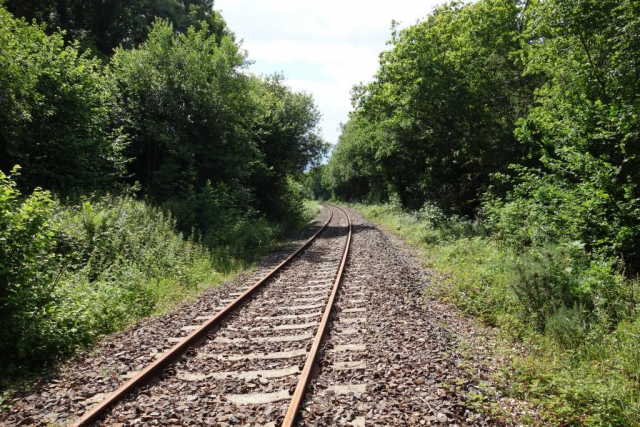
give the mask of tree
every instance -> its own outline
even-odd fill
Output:
[[[439,8],[422,22],[401,31],[394,30],[391,42],[392,49],[382,53],[380,69],[372,83],[355,88],[354,102],[360,115],[377,126],[384,137],[379,139],[374,156],[384,175],[406,207],[419,208],[427,199],[436,202],[450,212],[470,214],[480,205],[480,196],[487,190],[493,173],[506,171],[510,163],[522,161],[531,154],[531,147],[516,140],[513,131],[518,120],[526,114],[532,98],[534,79],[522,78],[523,65],[518,56],[520,50],[521,10],[517,1],[487,0],[467,5],[455,1]]]
[[[520,184],[509,203],[526,203],[529,212],[536,212],[539,229],[546,229],[558,239],[581,241],[588,250],[622,258],[630,272],[640,271],[640,126],[639,117],[640,69],[637,62],[640,57],[640,5],[633,1],[612,1],[578,0],[570,2],[547,0],[533,3],[527,14],[527,37],[529,41],[524,52],[528,74],[542,76],[545,82],[537,94],[535,106],[517,129],[517,135],[523,143],[539,145],[543,154],[540,169],[524,169],[519,178]]]
[[[122,153],[126,146],[126,139],[117,127],[113,126],[113,114],[116,106],[110,81],[103,79],[101,63],[78,51],[77,45],[64,46],[61,33],[46,36],[42,26],[31,25],[22,20],[13,18],[5,9],[0,8],[0,78],[0,170],[9,171],[16,164],[21,164],[23,171],[20,183],[25,188],[32,189],[39,186],[65,194],[80,189],[92,190],[109,187],[124,173],[125,160]]]
[[[206,26],[200,30],[192,28],[183,34],[175,34],[170,22],[159,20],[153,26],[148,40],[135,50],[118,49],[112,59],[110,70],[117,87],[122,111],[121,122],[132,140],[128,154],[133,160],[130,167],[132,181],[138,180],[153,198],[160,201],[203,187],[207,181],[231,183],[235,180],[244,181],[249,177],[252,162],[259,157],[258,147],[250,139],[249,132],[255,119],[256,107],[250,93],[250,78],[243,73],[245,58],[229,35],[220,41],[210,35]]]
[[[323,182],[329,187],[335,196],[345,200],[367,200],[373,202],[382,202],[388,199],[389,183],[385,175],[385,171],[379,160],[379,148],[383,145],[385,140],[375,123],[369,122],[356,112],[352,114],[350,119],[342,128],[342,133],[324,172]]]
[[[285,220],[290,213],[292,190],[286,183],[289,177],[299,178],[307,168],[317,165],[326,153],[328,146],[319,134],[319,123],[321,115],[314,103],[312,96],[308,94],[295,92],[285,85],[283,75],[276,75],[264,78],[254,78],[254,95],[257,99],[258,115],[253,131],[256,142],[261,154],[261,167],[255,167],[251,185],[255,189],[257,208],[279,222]]]
[[[132,48],[145,41],[149,33],[149,28],[156,18],[165,19],[172,23],[175,31],[185,33],[191,25],[200,30],[205,23],[209,35],[213,35],[220,41],[228,32],[225,24],[219,13],[213,10],[213,0],[108,0],[104,1],[66,0],[47,1],[39,0],[7,0],[6,5],[7,9],[17,16],[47,24],[50,32],[54,32],[59,28],[63,30],[66,43],[77,41],[83,49],[89,49],[106,57],[111,56],[117,47]]]
[[[132,140],[128,154],[133,160],[130,165],[131,181],[139,181],[147,195],[158,203],[168,204],[177,216],[179,226],[187,233],[194,227],[204,231],[215,228],[214,216],[205,221],[196,211],[220,211],[223,205],[229,210],[229,203],[218,203],[215,199],[219,196],[232,201],[239,211],[281,222],[301,212],[301,196],[292,189],[289,179],[301,174],[308,166],[319,160],[326,150],[326,145],[318,135],[319,113],[310,95],[293,92],[283,84],[281,75],[262,79],[246,73],[246,58],[230,35],[220,40],[210,34],[205,23],[200,31],[192,27],[185,33],[176,34],[170,22],[159,20],[153,25],[148,40],[136,49],[118,49],[112,59],[110,70],[117,87],[122,114],[121,123]]]
[[[255,78],[255,88],[259,104],[259,117],[256,129],[256,136],[259,147],[264,154],[264,162],[281,177],[291,174],[300,174],[311,164],[317,164],[328,147],[318,134],[318,127],[321,115],[315,104],[312,96],[305,93],[298,93],[293,91],[285,85],[283,75],[276,75],[261,79]]]
[[[312,168],[305,173],[305,177],[303,184],[306,193],[306,197],[313,200],[325,201],[330,199],[332,195],[330,190],[323,180],[326,167],[326,165],[319,165]]]

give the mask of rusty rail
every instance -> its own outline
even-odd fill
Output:
[[[289,406],[282,423],[280,427],[292,427],[299,408],[302,402],[303,397],[311,376],[312,369],[318,354],[321,343],[329,322],[329,319],[338,290],[341,282],[351,243],[352,229],[351,217],[343,208],[335,206],[345,214],[348,220],[348,235],[339,269],[335,280],[333,286],[331,294],[324,311],[322,319],[315,337],[308,357],[306,361]]]
[[[321,228],[291,255],[259,280],[237,298],[226,306],[213,317],[175,345],[171,349],[141,371],[134,377],[123,384],[81,416],[72,426],[76,427],[87,426],[99,419],[109,408],[122,399],[133,390],[149,382],[160,374],[162,370],[176,361],[190,348],[205,340],[208,333],[217,326],[232,312],[248,299],[261,287],[282,268],[301,252],[308,247],[327,226],[333,217],[333,210],[330,209],[330,217]]]

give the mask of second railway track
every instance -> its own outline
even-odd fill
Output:
[[[221,302],[226,305],[216,316],[199,318],[205,324],[196,324],[183,328],[185,334],[200,335],[187,344],[185,337],[166,337],[178,343],[173,349],[177,354],[161,354],[158,359],[167,359],[166,363],[146,367],[140,372],[131,373],[138,383],[129,382],[100,402],[76,421],[75,426],[97,424],[192,425],[243,425],[288,426],[293,425],[305,393],[331,312],[347,259],[351,237],[351,219],[345,210],[326,205],[333,213],[324,231],[301,252],[254,286],[244,289]],[[234,304],[236,297],[245,299]],[[137,388],[145,381],[148,385]]]

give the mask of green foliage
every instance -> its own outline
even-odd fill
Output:
[[[31,190],[38,186],[64,193],[80,189],[91,190],[104,188],[113,184],[114,180],[124,174],[125,161],[122,152],[126,146],[126,139],[112,122],[115,103],[110,82],[102,77],[100,63],[78,52],[77,44],[65,47],[60,32],[47,37],[42,28],[14,18],[4,9],[0,7],[0,72],[0,170],[9,171],[15,163],[24,166],[20,186]]]
[[[637,61],[639,55],[640,15],[636,1],[552,0],[523,2],[484,0],[469,4],[454,2],[435,9],[425,20],[406,29],[392,32],[391,49],[381,55],[381,67],[372,84],[355,87],[354,110],[324,175],[335,196],[347,200],[385,201],[389,194],[398,194],[404,207],[419,209],[426,200],[434,202],[446,212],[476,217],[481,209],[502,239],[523,248],[563,242],[579,242],[591,255],[619,258],[631,276],[640,270],[640,160]]]
[[[577,349],[585,342],[587,329],[587,321],[585,318],[585,310],[581,307],[577,305],[571,308],[561,305],[558,309],[547,315],[544,320],[545,322],[544,328],[545,334],[556,342],[562,349]]]
[[[247,261],[252,261],[267,252],[273,245],[279,231],[254,211],[243,212],[239,207],[239,195],[223,184],[213,187],[211,183],[207,182],[200,192],[193,195],[186,201],[179,197],[169,200],[165,205],[172,212],[176,212],[178,225],[187,233],[193,231],[195,238],[214,250],[217,259],[222,261],[230,256],[235,259]]]
[[[546,161],[547,165],[554,167],[555,173],[529,169],[521,171],[516,188],[503,200],[493,198],[485,204],[486,217],[500,237],[516,246],[542,245],[547,242],[566,241],[577,241],[595,256],[605,256],[623,259],[632,274],[637,267],[638,246],[636,237],[640,232],[640,199],[632,196],[633,192],[618,185],[615,181],[620,169],[595,158],[589,154],[564,153],[561,160]]]
[[[321,115],[309,94],[292,92],[284,83],[281,74],[261,79],[253,79],[253,94],[257,103],[258,113],[253,131],[261,154],[251,178],[251,185],[254,189],[256,209],[267,214],[269,219],[280,224],[285,232],[297,228],[302,217],[302,190],[298,189],[297,182],[304,171],[309,167],[316,166],[327,151],[328,145],[318,134],[318,126]]]
[[[146,42],[136,49],[128,50],[118,49],[111,60],[111,73],[118,89],[123,115],[122,121],[132,141],[128,155],[133,159],[131,170],[135,173],[132,178],[142,183],[147,192],[156,200],[163,201],[172,196],[188,193],[205,185],[207,180],[228,182],[232,179],[244,179],[250,172],[248,167],[259,153],[246,134],[251,127],[254,111],[249,90],[249,78],[240,72],[245,63],[245,59],[231,38],[226,37],[219,41],[205,30],[190,29],[187,33],[175,34],[172,25],[164,21],[156,21]]]
[[[567,314],[564,328],[575,331],[579,337],[585,337],[575,349],[576,337],[566,337],[569,341],[569,347],[559,347],[552,341],[541,339],[532,342],[529,347],[531,352],[528,356],[515,358],[513,365],[514,372],[507,374],[505,385],[507,391],[520,398],[526,398],[534,404],[541,404],[548,423],[553,424],[564,423],[568,425],[619,426],[636,425],[640,424],[640,405],[638,401],[638,383],[640,368],[640,351],[638,347],[638,335],[640,331],[638,321],[630,319],[621,323],[612,331],[594,331],[585,334],[579,325],[581,321],[580,314],[574,324],[572,318],[577,314]]]
[[[33,323],[41,313],[52,292],[52,288],[59,279],[59,265],[62,259],[54,253],[56,229],[52,221],[53,203],[47,193],[37,188],[33,194],[24,200],[20,200],[20,193],[16,186],[14,178],[20,168],[13,168],[14,176],[7,176],[0,171],[0,322],[3,326],[0,330],[0,353],[4,357],[10,354],[15,357],[17,351],[21,357],[27,354],[28,349],[15,346],[17,338],[33,329]],[[12,364],[3,363],[3,373],[10,375],[15,368]]]
[[[216,260],[205,247],[191,240],[185,240],[175,229],[175,220],[143,202],[124,197],[118,198],[108,197],[68,207],[53,201],[47,193],[37,189],[30,197],[22,198],[16,187],[14,176],[0,175],[2,182],[0,205],[0,267],[0,311],[3,323],[0,362],[3,366],[2,381],[31,370],[47,367],[73,352],[77,346],[86,346],[102,335],[124,327],[139,318],[163,309],[200,289],[213,285],[221,279],[221,267],[229,268],[231,259]]]
[[[322,183],[329,188],[334,196],[344,200],[367,200],[371,202],[382,202],[388,199],[388,185],[385,181],[384,168],[377,164],[377,145],[384,137],[376,126],[357,115],[352,115],[351,119],[342,128],[342,133],[324,172]]]
[[[638,116],[640,112],[637,95],[640,90],[640,82],[635,74],[640,47],[637,42],[640,31],[639,5],[632,1],[600,1],[582,0],[569,3],[553,0],[541,2],[528,11],[527,37],[532,40],[544,39],[545,43],[530,43],[523,52],[527,62],[527,75],[543,75],[545,82],[536,96],[536,104],[527,118],[520,123],[517,134],[521,140],[537,144],[544,149],[543,170],[523,170],[519,177],[524,181],[523,187],[515,190],[513,199],[525,199],[529,207],[540,214],[540,222],[553,234],[583,242],[588,250],[622,258],[630,274],[635,274],[640,267],[639,227],[640,221],[640,169]],[[558,217],[554,224],[549,220],[554,214]]]
[[[315,104],[311,95],[304,93],[295,93],[284,84],[284,76],[277,74],[263,79],[254,79],[254,91],[258,104],[259,115],[255,132],[259,147],[264,156],[263,161],[277,176],[284,177],[296,173],[302,173],[309,166],[318,162],[329,146],[318,136],[317,129],[321,115]]]
[[[590,259],[580,246],[574,245],[557,245],[530,249],[516,259],[514,267],[517,274],[511,287],[520,301],[528,317],[534,321],[541,332],[545,331],[548,320],[552,317],[557,324],[556,312],[570,310],[579,311],[589,316],[589,321],[598,321],[605,324],[617,321],[628,312],[619,305],[621,299],[631,301],[624,288],[624,280],[619,276],[614,264]],[[605,316],[597,319],[592,316]]]
[[[133,48],[147,38],[150,26],[156,18],[166,19],[180,32],[185,32],[192,26],[199,28],[206,25],[208,33],[221,39],[227,32],[226,25],[218,12],[213,10],[213,0],[109,0],[97,2],[91,2],[80,0],[61,0],[57,1],[35,0],[7,0],[4,5],[13,15],[46,24],[53,31],[60,27],[65,33],[65,41],[78,41],[83,49],[89,49],[104,56],[110,56],[117,47]]]
[[[208,35],[206,27],[201,30],[190,29],[186,34],[175,34],[171,25],[163,21],[156,21],[146,43],[133,50],[118,49],[111,62],[113,78],[117,83],[123,113],[123,125],[131,137],[132,179],[141,182],[146,193],[158,203],[166,203],[176,215],[179,227],[185,232],[194,227],[209,242],[234,240],[233,234],[223,238],[220,225],[229,226],[241,234],[252,227],[250,219],[263,217],[287,230],[294,228],[288,222],[299,223],[302,203],[300,195],[290,191],[289,177],[296,177],[310,164],[318,161],[326,150],[326,145],[318,135],[319,112],[308,95],[293,92],[283,84],[280,76],[262,80],[243,73],[246,59],[229,35],[220,40]],[[272,240],[262,232],[258,240],[242,239],[248,245]],[[220,203],[211,199],[218,197],[207,189],[207,184],[222,190]],[[203,217],[209,215],[215,212],[221,223]],[[258,219],[256,231],[264,229]]]
[[[529,155],[533,147],[516,140],[514,133],[517,121],[525,114],[531,102],[534,80],[522,78],[524,66],[518,55],[520,49],[521,11],[517,1],[486,0],[467,5],[455,1],[438,8],[422,22],[402,30],[393,30],[391,42],[392,49],[381,54],[380,69],[372,83],[355,88],[354,103],[356,110],[344,131],[328,170],[331,184],[338,195],[350,199],[362,199],[370,192],[382,201],[387,189],[399,195],[404,206],[417,209],[427,200],[436,202],[447,211],[470,214],[479,206],[479,197],[489,184],[491,173],[506,171],[508,165]]]
[[[433,282],[424,290],[433,296],[452,301],[466,312],[477,316],[489,324],[499,326],[505,339],[503,348],[496,349],[496,356],[511,360],[511,365],[496,378],[506,393],[539,406],[540,415],[551,425],[637,425],[640,421],[640,347],[638,343],[639,313],[636,299],[640,283],[625,278],[612,260],[593,258],[577,244],[558,244],[524,249],[499,239],[481,224],[453,218],[443,218],[439,210],[428,205],[422,212],[409,213],[390,205],[356,205],[368,218],[379,223],[424,251],[427,263],[447,275]],[[516,350],[524,347],[527,351]]]
[[[307,199],[312,200],[324,201],[329,200],[332,196],[330,189],[323,182],[326,165],[318,165],[305,173],[305,177],[303,182],[304,194]]]

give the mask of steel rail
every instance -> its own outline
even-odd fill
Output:
[[[112,406],[132,391],[149,382],[161,373],[163,369],[172,364],[190,348],[200,343],[206,339],[206,335],[215,327],[219,325],[226,317],[250,297],[282,268],[301,252],[309,246],[327,226],[333,217],[333,210],[329,208],[330,213],[329,218],[322,227],[299,248],[277,266],[260,279],[233,301],[228,304],[212,318],[207,321],[175,345],[167,352],[147,366],[134,377],[124,383],[85,413],[72,425],[76,427],[84,427],[96,421]]]
[[[326,332],[329,321],[329,319],[342,278],[344,270],[348,257],[351,242],[352,232],[352,224],[350,215],[341,207],[335,206],[339,209],[346,215],[348,222],[348,235],[338,273],[334,282],[331,294],[324,311],[322,319],[300,377],[283,421],[280,427],[292,427],[303,398],[311,376],[312,370],[318,354],[322,340]]]

